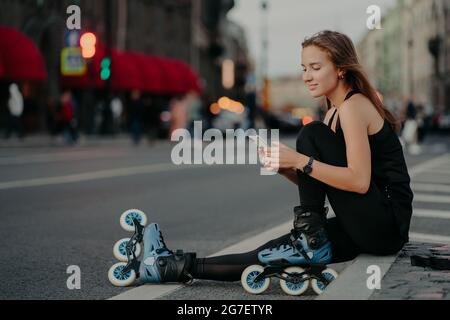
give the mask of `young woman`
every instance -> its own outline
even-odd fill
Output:
[[[280,173],[298,186],[301,205],[295,208],[294,228],[290,233],[269,242],[251,252],[199,259],[192,253],[174,253],[167,251],[159,229],[155,229],[152,235],[147,235],[149,241],[162,248],[165,253],[157,256],[154,267],[148,267],[143,280],[169,282],[176,281],[185,282],[192,278],[228,281],[237,281],[247,266],[279,259],[301,263],[302,257],[297,250],[299,242],[310,258],[316,263],[335,263],[351,260],[361,253],[387,255],[397,253],[408,240],[413,196],[410,186],[410,180],[401,145],[397,136],[398,125],[392,115],[383,105],[380,97],[368,81],[358,60],[354,46],[348,37],[338,32],[323,31],[304,41],[302,53],[303,79],[313,97],[326,97],[328,109],[324,122],[313,122],[302,128],[298,136],[295,151],[280,143],[275,159],[275,149],[265,150],[267,159],[265,166],[278,169]],[[325,196],[327,196],[337,217],[326,220]]]

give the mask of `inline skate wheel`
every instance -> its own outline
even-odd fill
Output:
[[[120,287],[125,287],[131,285],[136,279],[136,274],[134,270],[132,270],[123,275],[121,275],[121,271],[126,267],[127,263],[121,262],[118,263],[114,265],[109,269],[108,276],[109,281],[115,286]]]
[[[292,282],[284,280],[285,279],[280,279],[280,285],[282,289],[285,293],[289,295],[296,296],[303,294],[308,288],[309,284],[309,280],[307,280],[297,283]],[[300,267],[289,267],[285,269],[283,273],[283,277],[295,276],[304,273],[304,269]],[[303,274],[301,279],[307,278],[307,274]]]
[[[126,247],[131,238],[125,238],[116,242],[116,243],[113,248],[113,253],[115,258],[120,261],[123,262],[128,262],[128,258],[126,250]],[[136,243],[135,250],[135,256],[138,258],[141,252],[141,247],[139,243]]]
[[[264,292],[269,287],[270,283],[270,278],[265,278],[257,282],[253,282],[255,278],[264,271],[264,267],[257,265],[251,265],[244,270],[241,277],[241,283],[244,289],[248,292],[252,294],[260,294]]]
[[[321,281],[315,278],[311,280],[311,285],[313,289],[318,295],[322,294],[326,287],[326,285]],[[337,272],[332,269],[328,268],[324,270],[323,269],[322,274],[327,280],[331,282],[335,280],[338,276]]]
[[[136,209],[131,209],[126,211],[121,215],[120,220],[120,224],[123,229],[132,233],[135,229],[132,219],[136,218],[142,226],[145,226],[147,222],[147,218],[145,214],[145,213],[140,210]]]

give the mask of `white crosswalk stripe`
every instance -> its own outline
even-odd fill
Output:
[[[414,194],[414,201],[418,202],[422,202],[441,203],[449,203],[450,205],[450,196],[435,195],[421,194]]]
[[[411,186],[414,191],[431,192],[443,192],[450,193],[450,185],[441,184],[421,183],[415,182],[411,184]]]
[[[432,169],[428,171],[433,174],[437,174],[450,175],[450,170],[438,169]]]
[[[449,236],[435,235],[420,233],[414,232],[410,232],[409,235],[410,241],[416,241],[434,243],[439,243],[450,244],[450,238]]]
[[[450,210],[444,211],[446,210],[442,210],[422,209],[418,209],[414,208],[413,212],[413,216],[415,217],[430,218],[449,219],[450,219]]]
[[[414,201],[413,218],[422,218],[435,219],[443,222],[450,219],[450,206],[443,210],[439,210],[427,208],[421,208],[419,204],[427,203],[428,207],[431,204],[450,204],[450,159],[447,154],[430,161],[428,161],[421,165],[414,167],[410,175],[412,180],[411,184],[414,194]],[[450,243],[449,231],[441,228],[440,234],[430,234],[419,232],[424,229],[419,220],[413,220],[411,226],[410,239],[412,241],[417,241],[433,243]],[[441,223],[436,220],[435,224]],[[429,192],[429,194],[422,193]],[[441,194],[434,194],[438,192]]]

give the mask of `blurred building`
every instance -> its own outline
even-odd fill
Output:
[[[39,86],[38,104],[44,110],[48,97],[57,97],[60,93],[60,71],[61,51],[64,46],[67,15],[66,11],[69,5],[78,5],[81,9],[81,18],[82,32],[89,31],[94,33],[103,45],[123,51],[138,52],[181,60],[190,65],[200,77],[204,95],[213,101],[222,95],[227,94],[239,100],[244,89],[246,69],[248,65],[248,54],[243,29],[227,20],[227,12],[233,8],[235,0],[94,0],[48,0],[22,1],[0,0],[0,26],[10,26],[22,32],[33,40],[44,57],[48,76],[46,81]],[[221,64],[225,58],[235,61],[235,85],[232,90],[224,89],[221,80]],[[82,109],[93,108],[95,98],[93,93],[89,93],[85,90],[82,101]]]
[[[418,103],[430,106],[436,111],[450,111],[450,0],[399,0],[396,6],[382,18],[382,29],[369,31],[357,46],[357,50],[373,84],[382,92],[386,100],[386,104],[394,109],[400,107],[404,98],[411,98]]]

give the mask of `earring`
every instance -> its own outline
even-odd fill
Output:
[[[340,75],[339,78],[339,79],[343,80],[344,79],[344,75]]]

